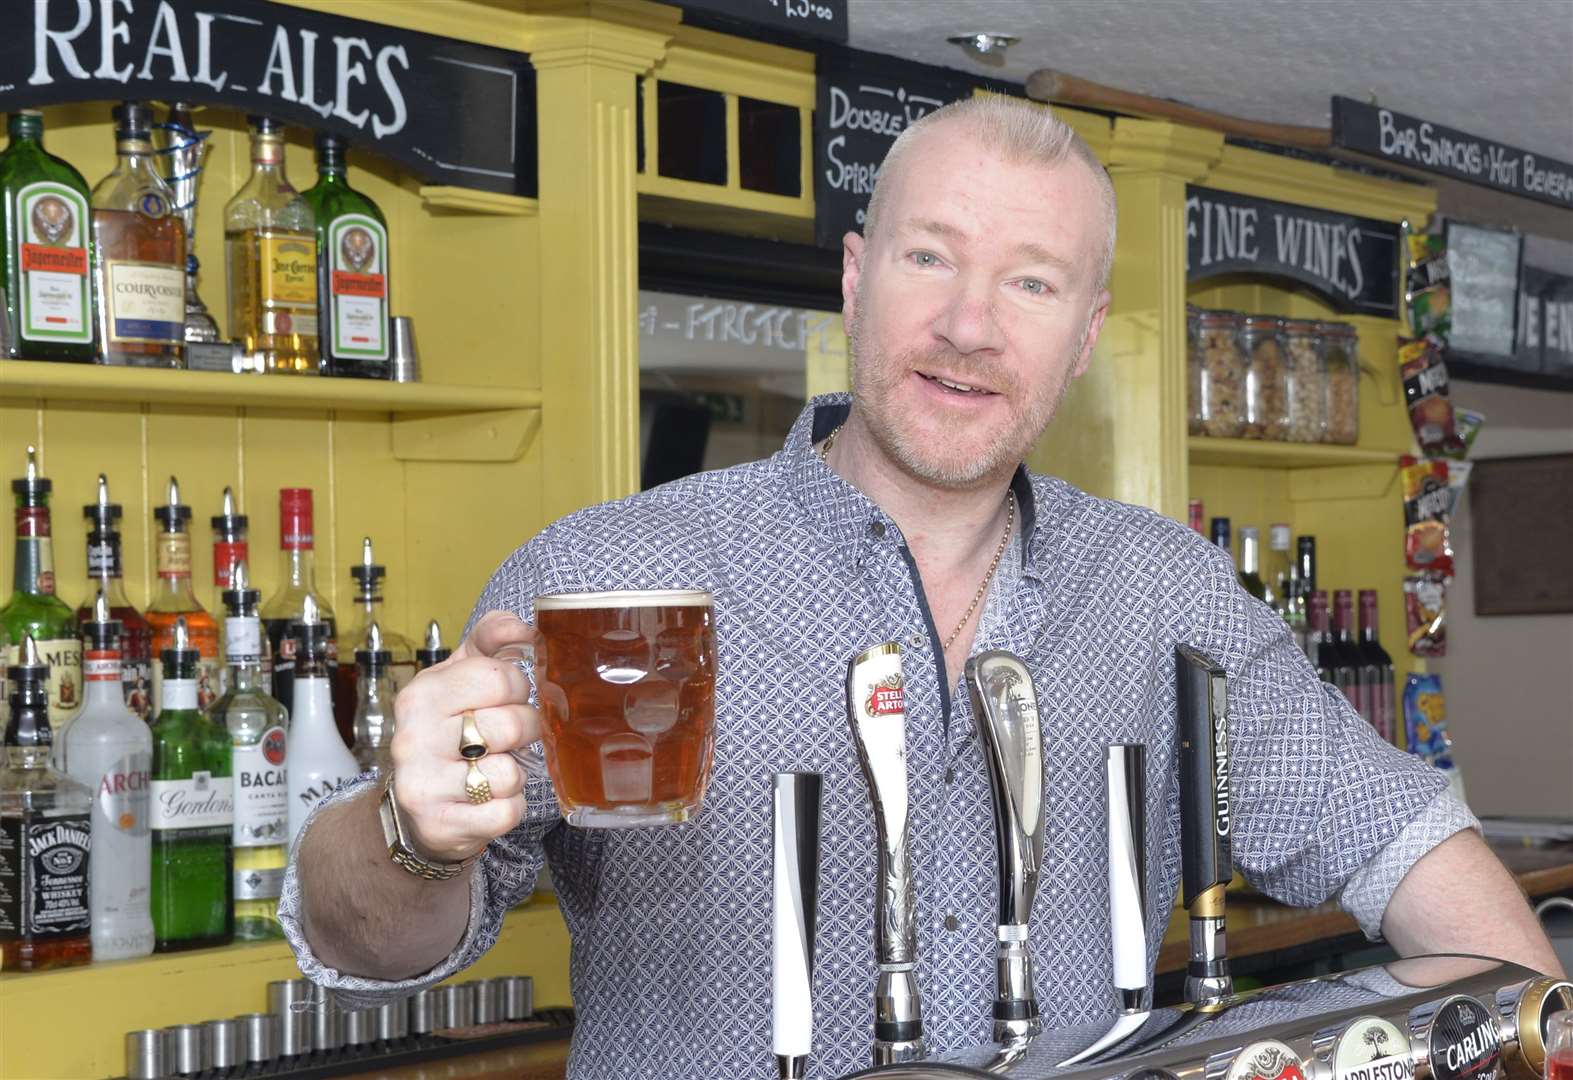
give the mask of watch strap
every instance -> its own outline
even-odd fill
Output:
[[[475,861],[475,857],[452,863],[429,860],[415,851],[406,832],[393,791],[393,778],[390,772],[381,797],[379,809],[390,860],[406,871],[425,880],[438,881],[448,880],[463,872]]]

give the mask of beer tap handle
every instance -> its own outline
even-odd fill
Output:
[[[1222,668],[1202,652],[1186,645],[1177,645],[1176,652],[1178,686],[1179,776],[1182,828],[1182,901],[1190,916],[1190,955],[1186,983],[1186,1000],[1198,1003],[1212,1002],[1233,992],[1228,969],[1224,936],[1225,890],[1231,877],[1230,749],[1226,720],[1226,674]]]
[[[773,1045],[780,1080],[803,1080],[812,1043],[812,986],[818,887],[822,779],[820,773],[776,772],[773,785],[774,827],[773,982]]]

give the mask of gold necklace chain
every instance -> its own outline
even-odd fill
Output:
[[[1004,530],[989,566],[963,617],[943,644],[943,649],[947,651],[959,637],[972,618],[983,599],[1002,558],[1013,530],[1016,506],[1014,491],[1007,490],[1007,518]],[[822,460],[827,460],[829,451],[841,429],[839,424],[829,434],[819,448],[819,455]]]

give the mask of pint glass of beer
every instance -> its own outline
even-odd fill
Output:
[[[542,716],[545,757],[561,808],[570,824],[594,827],[623,827],[685,822],[699,807],[709,775],[714,743],[715,640],[711,594],[696,590],[555,594],[535,598],[535,626],[544,640],[535,660],[535,675]]]

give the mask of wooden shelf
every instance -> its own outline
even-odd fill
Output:
[[[1353,446],[1277,442],[1243,439],[1192,437],[1186,439],[1190,464],[1204,465],[1294,469],[1377,464],[1396,466],[1398,457],[1406,450],[1370,449]]]
[[[0,359],[0,401],[66,400],[149,404],[206,405],[227,409],[240,407],[397,414],[472,413],[540,409],[542,397],[539,389],[423,383],[393,383],[382,380],[244,374],[112,367],[99,365]]]

